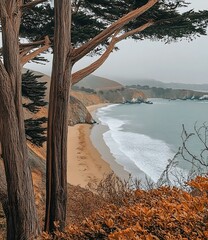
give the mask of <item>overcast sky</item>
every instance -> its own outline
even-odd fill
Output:
[[[126,40],[117,45],[121,49],[117,52],[113,52],[106,62],[97,70],[92,74],[119,81],[119,79],[131,81],[131,79],[139,79],[143,78],[159,80],[165,82],[174,82],[197,83],[208,83],[208,36],[205,37],[201,37],[191,42],[184,41],[176,43],[166,44],[159,42],[152,42],[147,40],[136,42],[132,40]],[[196,10],[203,9],[208,9],[208,0],[189,0],[191,3],[190,7]],[[87,65],[95,59],[95,58],[86,57],[77,64],[76,63],[75,69],[77,70]],[[32,67],[38,70],[50,75],[50,64],[43,67],[39,66]],[[27,67],[31,67],[31,65],[27,65]]]

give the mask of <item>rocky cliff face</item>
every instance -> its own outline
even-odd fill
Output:
[[[146,100],[146,97],[143,92],[134,88],[126,88],[124,87],[120,89],[101,90],[97,92],[98,95],[104,99],[111,103],[124,103],[128,102],[131,103],[142,102]]]
[[[72,126],[79,123],[86,123],[91,124],[95,123],[95,122],[91,115],[87,109],[82,102],[75,98],[76,97],[71,96],[70,99],[69,114],[69,118],[68,122],[70,126]]]
[[[128,102],[129,103],[144,102],[146,99],[145,95],[140,91],[136,89],[122,88],[120,89],[101,90],[96,93],[90,93],[83,91],[72,91],[71,94],[69,112],[69,125],[74,125],[80,123],[87,123],[91,124],[95,122],[90,114],[87,109],[86,106],[98,104],[103,103],[124,103]]]
[[[104,99],[97,94],[95,93],[97,92],[91,93],[84,91],[71,91],[71,96],[77,99],[85,106],[95,105],[97,104],[109,102],[105,99]]]

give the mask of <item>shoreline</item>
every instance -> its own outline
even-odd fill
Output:
[[[110,129],[108,127],[101,124],[99,120],[96,116],[96,111],[100,108],[110,105],[111,104],[106,104],[106,105],[99,107],[98,107],[93,111],[90,110],[92,109],[88,109],[93,117],[97,123],[95,126],[94,124],[91,130],[90,139],[95,148],[97,149],[100,154],[103,161],[107,162],[114,173],[117,177],[123,181],[124,180],[128,180],[130,175],[130,173],[129,172],[125,170],[123,166],[117,162],[115,158],[110,151],[109,147],[106,144],[104,140],[102,135]]]
[[[92,130],[96,125],[82,124],[76,124],[78,125],[68,127],[68,132],[67,155],[68,160],[67,173],[67,182],[73,185],[78,185],[82,187],[85,187],[90,184],[98,183],[107,175],[113,172],[117,175],[117,173],[112,166],[112,162],[114,162],[119,171],[126,175],[128,175],[121,166],[116,163],[107,146],[102,144],[105,152],[108,152],[108,156],[103,156],[100,152],[95,146],[91,137]],[[92,115],[95,116],[95,112],[97,109],[108,105],[109,104],[99,104],[97,105],[92,105],[87,108]],[[102,138],[102,134],[98,133],[96,136],[98,142],[104,141]]]

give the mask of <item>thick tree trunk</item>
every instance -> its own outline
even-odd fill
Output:
[[[20,8],[21,4],[21,1],[6,1],[1,3],[1,22],[2,28],[3,54],[4,64],[0,61],[0,103],[1,101],[0,114],[2,125],[1,131],[2,137],[2,155],[4,163],[7,184],[8,206],[6,214],[7,220],[7,239],[11,240],[20,239],[35,239],[39,232],[38,221],[35,204],[32,180],[30,169],[28,163],[28,158],[27,149],[24,126],[24,119],[22,107],[21,86],[21,68],[19,58],[19,28],[21,16]]]
[[[67,192],[67,141],[68,119],[68,111],[71,70],[70,56],[69,54],[71,46],[70,39],[70,31],[71,21],[70,17],[71,9],[70,10],[71,1],[65,0],[60,1],[56,0],[54,4],[55,10],[55,22],[54,45],[54,52],[52,76],[51,81],[49,107],[47,149],[47,160],[46,193],[47,191],[46,200],[46,208],[45,231],[50,232],[54,231],[54,222],[58,220],[61,231],[65,227],[66,214]]]
[[[23,139],[25,138],[24,129],[20,128],[19,127],[20,116],[19,115],[20,109],[16,110],[16,99],[14,98],[10,79],[2,64],[0,65],[0,100],[1,104],[0,113],[3,124],[2,129],[2,136],[4,136],[2,140],[2,155],[4,162],[7,183],[8,201],[8,212],[6,213],[7,221],[7,239],[11,240],[20,239],[29,239],[38,235],[38,223],[35,208],[33,189],[32,180],[27,157],[26,143]]]

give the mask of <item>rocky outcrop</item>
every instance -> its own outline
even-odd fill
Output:
[[[97,104],[109,102],[105,99],[104,99],[97,94],[96,94],[95,90],[93,93],[91,93],[84,91],[71,91],[71,96],[77,99],[81,102],[82,102],[84,106],[96,105]]]
[[[91,115],[87,109],[82,102],[75,98],[76,97],[71,96],[70,99],[69,114],[69,118],[68,122],[70,126],[72,126],[79,123],[86,123],[91,124],[95,123],[95,122]]]
[[[140,103],[145,101],[146,99],[146,97],[143,92],[133,88],[128,88],[122,87],[124,88],[113,90],[115,89],[107,90],[101,90],[97,92],[98,95],[104,99],[111,103]]]

